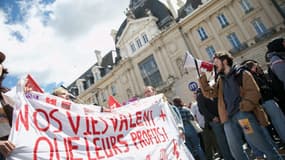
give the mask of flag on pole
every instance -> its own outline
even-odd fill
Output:
[[[185,56],[184,67],[185,68],[197,68],[210,72],[213,70],[214,65],[211,63],[207,61],[200,60],[195,58],[187,51]]]
[[[26,82],[25,87],[26,87],[32,90],[32,91],[41,92],[39,93],[44,93],[43,89],[42,89],[32,77],[29,73],[26,78]]]
[[[111,110],[117,108],[121,107],[121,105],[113,96],[109,96],[108,103],[109,106]]]

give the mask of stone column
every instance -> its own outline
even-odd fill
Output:
[[[209,18],[206,19],[207,24],[209,27],[214,36],[214,38],[217,42],[220,47],[220,49],[225,49],[225,47],[222,42],[221,39],[218,34],[216,30],[213,25],[212,26],[211,19]]]
[[[249,33],[246,29],[246,27],[244,27],[243,22],[242,23],[241,19],[237,14],[235,10],[235,9],[232,4],[229,4],[229,7],[228,5],[230,13],[233,15],[234,19],[242,33],[243,37],[245,37],[245,39],[246,41],[250,39],[250,35]]]

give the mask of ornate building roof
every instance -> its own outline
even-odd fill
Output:
[[[160,29],[162,29],[168,27],[174,20],[174,18],[169,9],[162,3],[158,0],[130,0],[129,8],[126,12],[126,14],[127,18],[124,20],[119,28],[115,38],[115,44],[117,44],[118,40],[122,34],[128,22],[128,19],[139,19],[145,17],[147,17],[151,15],[157,18],[158,18],[157,24]],[[115,48],[118,55],[118,59],[116,60],[119,60],[120,56],[120,52],[119,48]]]
[[[178,12],[178,19],[184,18],[185,17],[198,7],[198,6],[202,4],[202,1],[200,0],[187,0],[187,1],[184,6],[179,9]]]

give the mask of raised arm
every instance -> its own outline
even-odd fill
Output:
[[[218,88],[216,83],[215,85],[211,87],[208,83],[208,81],[205,73],[202,73],[200,78],[199,79],[200,86],[202,91],[203,95],[208,98],[214,98],[218,97]]]

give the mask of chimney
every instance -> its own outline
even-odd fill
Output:
[[[113,29],[112,28],[110,35],[111,33],[111,35],[115,44],[116,40],[117,39],[115,39],[117,34],[117,30]]]
[[[183,7],[185,3],[181,0],[177,0],[177,5],[179,8]]]
[[[178,16],[176,11],[172,3],[171,4],[171,0],[167,0],[167,3],[170,10],[174,17],[175,18],[179,17]]]
[[[101,53],[101,51],[97,50],[94,51],[94,52],[96,55],[98,65],[101,65],[102,58]]]

